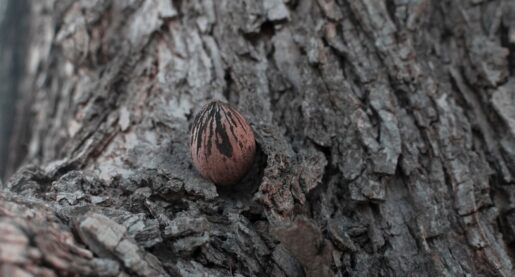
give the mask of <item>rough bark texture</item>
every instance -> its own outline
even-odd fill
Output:
[[[71,273],[100,275],[171,276],[413,276],[513,276],[515,221],[515,6],[514,0],[470,1],[405,0],[367,1],[320,0],[65,1],[32,1],[30,45],[22,107],[30,111],[31,141],[16,140],[13,145],[28,144],[24,166],[13,175],[1,196],[0,207],[0,238],[0,272],[55,275]],[[187,138],[193,115],[212,98],[236,105],[253,126],[258,144],[258,158],[250,174],[233,189],[221,189],[201,178],[191,165]],[[15,152],[10,159],[21,160]]]

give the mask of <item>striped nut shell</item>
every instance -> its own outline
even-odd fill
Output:
[[[214,101],[204,107],[196,117],[191,130],[191,140],[190,145],[193,164],[204,178],[208,179],[219,185],[230,185],[236,183],[245,175],[252,165],[254,159],[256,147],[255,142],[255,138],[251,127],[243,116],[233,108],[227,104],[218,101]]]

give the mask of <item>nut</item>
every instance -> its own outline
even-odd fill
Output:
[[[251,127],[243,116],[233,108],[227,104],[218,101],[214,101],[204,107],[195,118],[191,131],[191,137],[190,146],[193,163],[202,176],[218,185],[230,185],[236,183],[245,175],[252,165],[255,155],[256,146],[255,142],[255,138]]]

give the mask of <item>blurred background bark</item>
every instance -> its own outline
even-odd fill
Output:
[[[6,169],[9,178],[0,199],[0,272],[7,276],[27,275],[189,276],[513,276],[515,228],[515,2],[510,0],[418,1],[269,0],[115,1],[32,0],[24,80],[12,84],[21,87]],[[249,175],[232,189],[222,189],[201,178],[191,165],[187,136],[195,113],[213,98],[231,103],[248,118],[256,134],[259,155]]]
[[[7,167],[7,159],[10,139],[14,125],[14,116],[16,112],[16,100],[23,75],[26,52],[26,45],[29,38],[28,33],[29,21],[29,6],[26,0],[16,1],[10,0],[0,2],[0,178],[4,177],[4,174]]]

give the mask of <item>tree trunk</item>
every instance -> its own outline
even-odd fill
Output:
[[[20,81],[23,77],[24,69],[24,57],[26,53],[26,48],[28,40],[28,36],[19,34],[26,34],[28,30],[28,10],[29,5],[27,0],[8,0],[0,2],[0,179],[4,177],[4,174],[7,167],[7,157],[9,154],[9,142],[13,129],[13,119],[16,113],[16,100],[20,85]],[[22,134],[19,131],[18,136]],[[15,153],[20,151],[11,151]]]
[[[427,1],[257,0],[54,1],[31,1],[31,32],[18,119],[9,162],[11,173],[20,160],[24,162],[8,182],[0,205],[0,249],[1,273],[38,275],[181,276],[513,276],[515,229],[515,2],[510,0]],[[251,122],[258,146],[257,160],[248,176],[233,188],[220,188],[201,178],[191,165],[188,137],[194,114],[213,98],[231,103]],[[30,139],[22,139],[25,126],[30,126]]]

